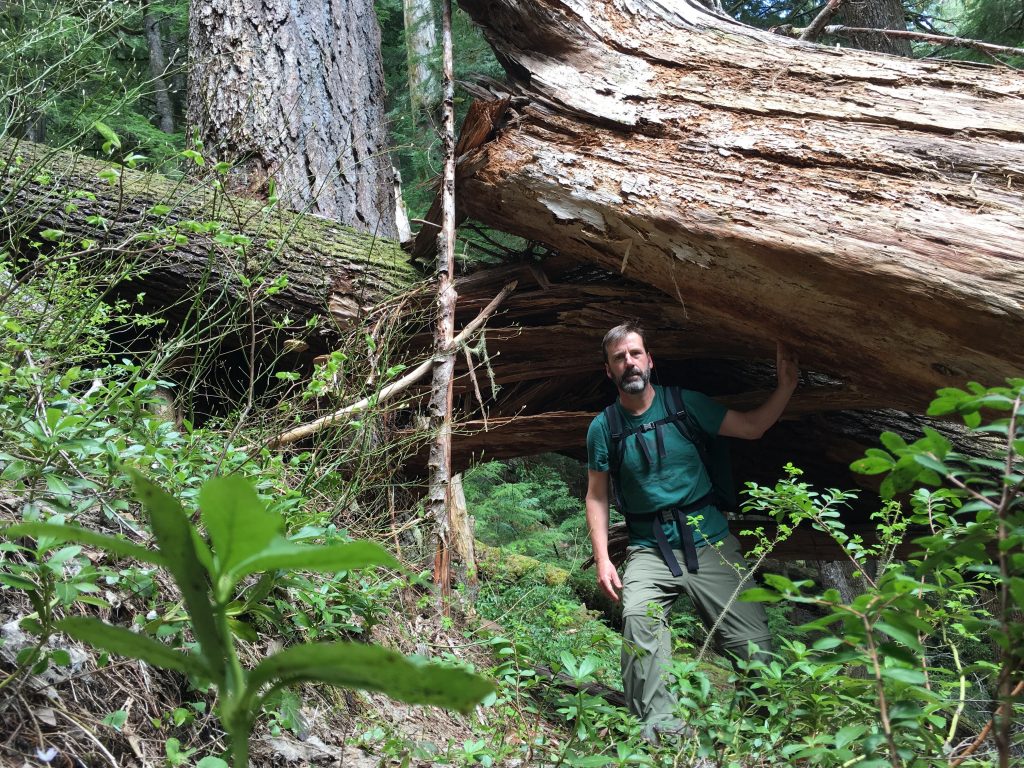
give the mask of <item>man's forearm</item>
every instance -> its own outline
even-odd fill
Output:
[[[586,504],[586,514],[595,562],[609,561],[608,548],[608,532],[609,512],[607,504],[588,498]]]
[[[791,398],[795,387],[786,387],[779,385],[763,404],[752,411],[747,412],[746,415],[753,429],[759,433],[757,437],[762,435],[779,420]]]

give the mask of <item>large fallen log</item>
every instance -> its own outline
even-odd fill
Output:
[[[66,242],[82,264],[121,260],[125,266],[109,275],[109,287],[116,295],[144,297],[137,307],[177,324],[197,315],[197,305],[207,314],[238,307],[245,318],[251,315],[264,327],[276,326],[279,333],[302,337],[315,352],[324,350],[339,334],[366,321],[370,311],[415,286],[420,276],[397,244],[312,215],[302,215],[283,208],[219,193],[213,179],[175,180],[27,142],[9,140],[0,145],[0,199],[3,228],[29,261],[45,252],[27,253],[29,241]],[[311,333],[306,324],[315,318],[322,318]]]
[[[715,14],[695,0],[667,4],[649,0],[462,0],[462,5],[481,26],[509,76],[509,90],[524,107],[507,112],[493,139],[463,156],[460,171],[462,213],[509,232],[546,243],[566,257],[592,264],[663,292],[662,306],[680,308],[704,330],[701,347],[765,349],[778,337],[797,348],[805,365],[843,380],[851,390],[896,407],[920,411],[939,387],[975,380],[995,383],[1024,369],[1024,109],[1024,83],[1015,72],[971,65],[911,60],[802,43],[762,33]]]

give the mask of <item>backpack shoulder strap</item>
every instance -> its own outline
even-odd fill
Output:
[[[613,500],[619,511],[625,514],[625,508],[619,488],[618,475],[620,469],[625,448],[624,424],[616,404],[612,403],[603,410],[609,435],[608,450],[609,471]]]
[[[709,449],[710,437],[700,425],[693,415],[686,410],[681,389],[676,386],[665,387],[667,409],[673,422],[683,437],[694,445],[706,470],[710,476],[710,462]]]

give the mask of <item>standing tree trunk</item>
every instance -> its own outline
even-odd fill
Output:
[[[151,3],[145,2],[143,13],[143,25],[149,51],[150,72],[158,120],[158,128],[167,133],[173,133],[175,128],[173,106],[167,81],[167,63],[162,38],[160,20],[153,12]]]
[[[423,122],[425,117],[436,105],[439,97],[438,82],[431,65],[437,43],[436,38],[435,19],[432,0],[403,0],[404,20],[408,60],[408,75],[411,115],[416,124]]]
[[[840,23],[848,26],[875,29],[905,30],[907,25],[905,14],[901,0],[846,0],[832,23]],[[879,34],[852,35],[844,40],[843,44],[861,49],[908,57],[912,54],[910,41],[902,38],[889,37]]]
[[[216,159],[235,163],[234,187],[251,195],[267,195],[271,179],[281,200],[294,209],[311,212],[390,239],[396,236],[391,166],[388,159],[379,29],[371,0],[293,1],[215,0],[193,4],[190,19],[191,80],[188,99],[188,123]]]
[[[436,527],[437,543],[434,572],[434,579],[443,600],[450,594],[452,473],[451,462],[452,411],[455,352],[453,345],[457,293],[454,284],[455,190],[454,89],[451,23],[451,0],[442,0],[443,72],[443,119],[444,167],[441,190],[441,228],[437,235],[436,272],[437,293],[434,338],[434,360],[431,393],[428,408],[431,429],[435,436],[429,452],[427,505]]]

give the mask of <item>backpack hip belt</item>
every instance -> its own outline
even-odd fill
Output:
[[[684,562],[689,573],[698,573],[699,567],[696,548],[692,529],[688,519],[689,515],[714,503],[714,493],[710,492],[697,500],[684,505],[667,508],[650,513],[626,513],[630,518],[642,521],[652,520],[652,531],[660,553],[663,559],[668,566],[673,577],[682,577],[682,570],[674,554],[664,530],[663,523],[675,523],[681,540]]]

